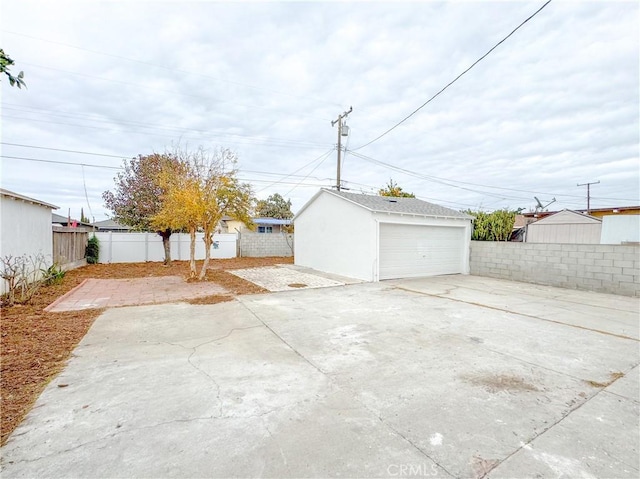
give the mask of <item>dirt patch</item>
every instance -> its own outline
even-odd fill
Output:
[[[474,477],[478,479],[484,478],[488,473],[498,465],[499,465],[500,461],[496,459],[484,459],[481,457],[476,455],[472,457],[471,463],[474,473]]]
[[[590,380],[585,380],[586,383],[595,388],[605,388],[607,387],[617,380],[623,377],[624,377],[624,373],[620,372],[612,372],[614,373],[610,373],[610,377],[609,381],[603,382],[598,382]]]
[[[292,283],[287,285],[290,287],[295,288],[303,288],[307,287],[307,285],[302,283]]]
[[[208,296],[193,298],[186,301],[190,304],[198,305],[211,304],[215,304],[223,302],[231,301],[235,298],[233,296],[221,295],[210,295]]]
[[[60,284],[43,287],[35,296],[30,304],[2,308],[0,326],[0,349],[1,365],[0,392],[2,407],[0,422],[0,444],[4,444],[9,435],[22,420],[46,385],[64,366],[72,351],[102,311],[97,309],[55,313],[43,311],[45,307],[87,279],[120,279],[178,275],[186,278],[189,274],[188,261],[175,261],[168,266],[158,263],[104,264],[90,265],[68,272]],[[214,295],[193,300],[200,304],[212,304],[233,299],[235,295],[264,293],[265,289],[224,271],[231,270],[293,263],[293,258],[271,257],[267,258],[237,258],[211,261],[205,280],[214,282],[224,287],[232,296]],[[197,264],[198,272],[202,264],[200,260]]]
[[[504,374],[502,375],[470,376],[462,378],[476,386],[482,387],[490,393],[498,393],[503,391],[512,392],[530,392],[539,390],[537,387],[527,382],[522,378],[517,376]]]

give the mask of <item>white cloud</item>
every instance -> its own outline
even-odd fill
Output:
[[[336,142],[336,130],[329,123],[352,104],[350,148],[355,148],[379,135],[427,100],[542,4],[538,2],[295,3],[161,2],[94,3],[22,2],[3,4],[2,46],[16,61],[15,71],[24,70],[29,89],[20,91],[2,83],[2,142],[131,157],[164,149],[177,142],[191,146],[228,146],[239,151],[242,170],[272,174],[244,173],[263,197],[275,192],[289,193],[297,210],[319,187],[335,182],[335,151],[318,167],[319,160],[272,187],[268,184],[321,156]],[[578,182],[601,180],[592,190],[594,206],[639,204],[639,79],[638,5],[632,2],[553,2],[464,77],[400,127],[358,153],[424,174],[473,184],[457,183],[458,188],[392,171],[347,154],[342,177],[351,188],[374,191],[393,177],[404,189],[451,206],[533,207],[533,194],[558,197],[557,207],[584,208],[585,192]],[[103,219],[102,191],[113,186],[114,170],[85,168],[85,182],[80,167],[2,158],[2,186],[70,208],[77,216],[84,205],[84,184],[97,219]],[[2,145],[2,155],[117,166],[121,159]],[[482,185],[512,188],[517,191],[488,188]]]

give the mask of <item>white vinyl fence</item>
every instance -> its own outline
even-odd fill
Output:
[[[164,250],[162,239],[158,234],[151,232],[131,233],[97,232],[96,236],[100,242],[99,263],[117,263],[144,262],[148,261],[157,262],[164,260]],[[215,234],[210,256],[215,259],[232,258],[236,257],[236,234]],[[190,250],[190,234],[178,233],[173,233],[170,238],[172,260],[189,260]],[[203,239],[204,233],[196,233],[196,252],[195,256],[198,261],[205,258],[205,248]]]

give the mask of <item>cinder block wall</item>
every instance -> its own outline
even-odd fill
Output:
[[[640,297],[640,245],[591,245],[569,244],[542,244],[507,242],[471,241],[470,274],[567,288]]]
[[[243,232],[240,237],[240,256],[245,257],[263,257],[276,256],[289,257],[293,256],[293,246],[294,234],[272,233],[253,233]]]

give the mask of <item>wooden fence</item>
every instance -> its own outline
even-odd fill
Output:
[[[85,252],[88,241],[89,230],[82,228],[63,227],[53,226],[53,262],[66,270],[86,265]]]

